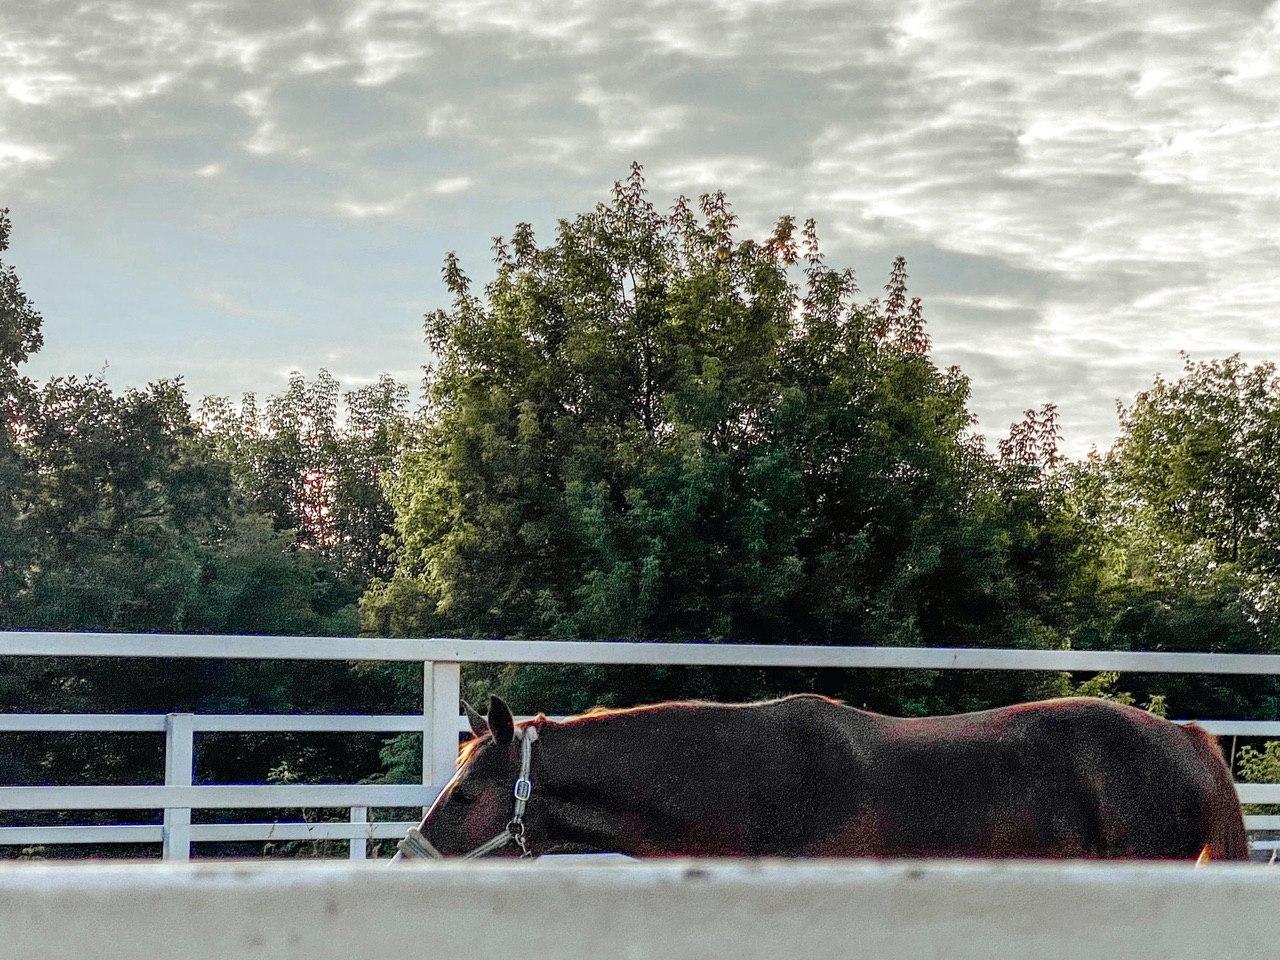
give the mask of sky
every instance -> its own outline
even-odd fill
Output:
[[[439,264],[454,249],[475,279],[489,276],[491,238],[527,220],[548,237],[556,219],[590,208],[639,159],[655,203],[724,188],[748,230],[762,234],[779,214],[814,217],[832,263],[855,268],[866,291],[882,285],[895,254],[907,256],[913,294],[922,295],[938,362],[958,365],[973,378],[972,408],[987,436],[1000,436],[1024,408],[1058,403],[1068,452],[1107,446],[1116,431],[1115,404],[1181,367],[1180,350],[1199,360],[1239,352],[1253,362],[1280,355],[1280,2],[949,0],[889,4],[862,0],[197,0],[5,0],[0,3],[0,199],[15,223],[9,258],[45,317],[46,347],[30,366],[32,374],[101,373],[121,387],[181,373],[194,396],[280,389],[289,370],[328,370],[354,387],[385,371],[416,384],[425,358],[420,315],[444,302]]]

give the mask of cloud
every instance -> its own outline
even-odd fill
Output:
[[[427,195],[446,196],[463,193],[471,189],[474,182],[470,176],[454,176],[439,179],[433,182],[427,190],[414,190],[390,199],[379,201],[360,201],[348,199],[340,201],[336,204],[336,209],[345,216],[356,219],[379,218],[392,217],[401,213],[409,206]]]
[[[680,130],[686,123],[691,110],[680,104],[656,105],[633,92],[603,89],[594,78],[588,78],[577,96],[577,100],[595,111],[606,143],[613,149],[636,151],[650,148],[661,139]]]
[[[385,41],[371,40],[365,42],[361,51],[362,72],[356,77],[356,83],[367,86],[377,86],[388,83],[403,75],[411,72],[413,63],[428,55],[429,51],[426,47],[409,42],[390,40]]]
[[[433,183],[433,190],[436,194],[445,195],[460,193],[471,189],[474,181],[468,176],[445,177]]]
[[[41,148],[12,142],[0,142],[0,169],[8,165],[34,164],[39,165],[51,163],[54,159],[53,154]]]
[[[364,219],[372,217],[386,217],[398,214],[412,197],[405,197],[393,200],[378,202],[362,202],[350,200],[341,201],[336,205],[339,212],[355,219]]]
[[[111,255],[133,254],[141,273],[164,251],[200,251],[172,265],[182,290],[222,289],[223,274],[244,275],[238,297],[305,318],[251,345],[264,356],[315,359],[340,346],[351,378],[402,367],[416,337],[416,314],[443,294],[424,264],[457,247],[478,274],[487,262],[488,238],[525,219],[546,228],[597,200],[633,158],[646,162],[655,201],[724,187],[749,230],[763,229],[780,213],[816,217],[832,260],[857,266],[865,288],[875,290],[895,253],[907,253],[941,361],[958,362],[974,377],[974,405],[988,434],[1000,433],[1026,407],[1059,400],[1072,450],[1106,442],[1114,428],[1113,401],[1178,368],[1180,348],[1205,357],[1241,349],[1253,360],[1280,352],[1276,263],[1280,261],[1280,3],[1098,0],[1070,8],[1035,0],[357,0],[350,3],[123,0],[90,5],[57,1],[9,5],[0,17],[0,166],[10,205],[61,230],[46,248],[100,257],[99,227],[77,213],[90,208],[129,227]],[[129,339],[101,319],[100,304],[119,294],[106,278],[92,296],[64,306],[101,353]],[[229,351],[220,392],[253,387]],[[161,359],[213,370],[205,354]],[[233,308],[199,299],[200,306],[236,319]],[[352,313],[384,333],[353,331]],[[167,324],[197,324],[166,308]]]

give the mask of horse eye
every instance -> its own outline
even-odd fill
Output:
[[[457,804],[463,806],[470,805],[476,800],[476,796],[457,793],[451,799]]]

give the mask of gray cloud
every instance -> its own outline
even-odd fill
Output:
[[[633,157],[647,163],[655,196],[725,187],[752,229],[785,212],[817,217],[834,259],[858,266],[865,288],[878,287],[893,255],[905,252],[932,323],[939,358],[969,371],[984,432],[1000,434],[1024,407],[1059,401],[1072,450],[1109,440],[1115,403],[1178,365],[1177,351],[1274,357],[1280,344],[1275,263],[1280,215],[1280,3],[1105,2],[1065,5],[1023,0],[923,0],[907,4],[806,0],[399,0],[163,3],[155,0],[9,4],[0,16],[0,200],[15,209],[14,257],[50,320],[41,373],[109,362],[116,377],[135,380],[185,370],[197,392],[272,387],[284,367],[337,364],[352,383],[381,369],[403,370],[417,340],[417,315],[440,296],[436,264],[453,247],[482,274],[489,237],[526,218],[543,227],[595,200]]]

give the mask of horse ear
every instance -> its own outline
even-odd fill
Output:
[[[495,695],[490,697],[487,720],[489,729],[495,741],[501,745],[510,744],[514,738],[514,719],[510,709],[504,700]]]
[[[489,726],[483,717],[479,715],[471,705],[466,701],[462,699],[461,703],[470,726],[470,728],[474,736],[479,737],[483,736],[489,732]]]

